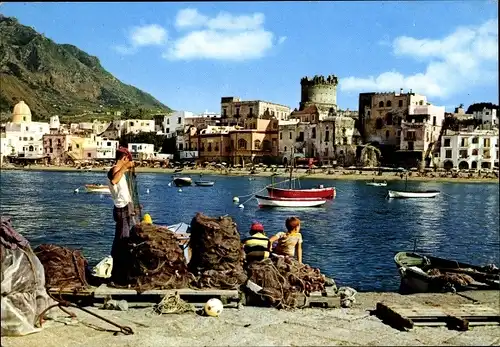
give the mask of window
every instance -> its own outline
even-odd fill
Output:
[[[383,126],[383,122],[381,118],[377,118],[376,121],[376,125],[375,123],[376,129],[382,129]]]
[[[330,137],[330,135],[328,129],[325,133],[325,142],[328,142]]]
[[[49,146],[52,147],[52,139],[49,139]]]
[[[249,109],[249,114],[251,118],[253,115],[253,109],[251,106]]]
[[[91,158],[89,157],[91,157],[91,153],[87,153],[87,157]]]
[[[302,142],[304,141],[304,132],[299,132],[299,136],[297,140],[297,141]]]
[[[238,149],[241,149],[246,150],[247,148],[247,141],[243,139],[239,139],[238,142]]]
[[[280,140],[282,140],[282,132],[280,132]]]
[[[240,115],[240,109],[238,106],[236,109],[236,117],[239,117]]]
[[[461,147],[465,147],[468,146],[468,138],[462,138],[461,141]]]
[[[399,107],[403,107],[403,100],[399,100],[398,103],[398,105]]]
[[[80,147],[80,145],[78,144],[76,144],[76,148],[79,149]]]
[[[348,140],[345,136],[343,139],[343,144],[346,145],[348,144]]]
[[[491,146],[490,142],[490,138],[485,138],[483,141],[484,147],[489,148]]]
[[[201,143],[200,147],[200,151],[204,152],[205,150],[205,144],[203,143]]]
[[[207,147],[208,152],[211,152],[212,150],[212,143],[208,143],[208,149]]]
[[[370,112],[371,113],[369,109],[367,112],[367,116],[370,116]]]
[[[261,141],[259,140],[255,140],[254,143],[254,148],[257,150],[259,150],[261,146]]]
[[[488,149],[484,149],[483,152],[483,158],[486,159],[491,159],[491,157],[490,150]]]
[[[312,136],[311,134],[312,139],[315,139],[316,137],[316,128],[312,128]]]
[[[290,131],[289,134],[289,139],[292,139],[293,133],[292,135],[292,131]]]
[[[423,101],[421,100],[420,99],[419,105],[423,105]]]
[[[381,108],[384,107],[384,102],[382,101],[380,101],[378,106]]]
[[[227,117],[227,108],[223,108],[223,117]]]
[[[447,138],[449,139],[444,139],[444,147],[450,147],[451,145],[451,139]]]
[[[386,124],[388,125],[392,125],[393,123],[393,118],[392,113],[391,115],[390,113],[386,115]]]
[[[177,122],[177,124],[181,124],[181,117],[178,117]]]
[[[219,143],[215,143],[214,147],[214,151],[218,152],[219,150]]]
[[[313,115],[312,114],[311,119],[312,122],[315,121],[315,115]]]
[[[472,151],[472,155],[475,156],[479,155],[478,154],[478,149],[473,149]]]
[[[473,137],[471,142],[473,143],[471,144],[478,144],[479,142],[479,138],[477,137]]]
[[[50,148],[49,152],[50,150],[50,153],[53,153],[53,148]]]
[[[446,150],[445,154],[445,158],[450,159],[452,158],[452,150]]]
[[[386,134],[386,139],[389,139],[390,134],[389,130],[387,130],[385,136]]]
[[[433,116],[433,126],[436,126],[437,124],[437,120],[436,116]]]
[[[285,153],[287,150],[287,146],[285,146],[284,149]]]
[[[463,159],[468,157],[468,151],[466,150],[460,150],[459,153],[459,157]]]
[[[414,149],[414,143],[415,142],[412,141],[408,142],[408,149],[409,151],[413,151]]]
[[[167,125],[169,125],[169,119],[167,119]]]
[[[390,101],[391,100],[387,101],[387,107],[391,107],[392,106],[392,102]]]
[[[415,141],[416,139],[416,135],[415,131],[411,130],[410,130],[406,132],[406,140],[409,141]]]

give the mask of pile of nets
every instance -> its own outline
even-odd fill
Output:
[[[428,271],[428,275],[430,276],[434,286],[443,289],[452,288],[450,287],[456,288],[465,287],[474,282],[474,279],[470,276],[466,274],[462,273],[446,272],[442,273],[439,269],[435,268]]]
[[[191,232],[190,243],[192,250],[192,257],[189,264],[190,271],[197,276],[197,281],[195,285],[200,288],[236,289],[248,279],[243,266],[244,262],[244,255],[239,233],[236,226],[231,217],[226,216],[217,218],[212,218],[199,213],[193,219],[191,223]]]
[[[306,301],[306,297],[312,292],[321,291],[325,290],[325,276],[321,274],[319,269],[313,268],[308,265],[299,263],[298,261],[292,258],[275,257],[252,263],[248,266],[249,281],[250,280],[262,288],[257,294],[263,299],[265,305],[269,305],[278,308],[296,308],[304,306]]]
[[[86,270],[88,263],[86,259],[79,250],[74,250],[60,246],[47,244],[43,244],[34,249],[36,255],[42,264],[45,272],[46,288],[73,289],[82,289],[89,286],[86,278]]]
[[[1,217],[0,238],[1,272],[1,336],[20,336],[40,331],[35,325],[38,316],[53,303],[47,294],[45,286],[44,268],[32,250],[27,240],[19,234],[12,228],[10,219],[3,216]]]
[[[184,254],[180,246],[174,233],[154,225],[142,223],[134,226],[129,242],[127,251],[129,254],[128,261],[118,262],[114,262],[115,271],[126,276],[120,283],[126,283],[140,292],[152,289],[172,289],[187,288],[193,279],[192,274],[188,271]]]

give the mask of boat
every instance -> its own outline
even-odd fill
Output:
[[[110,190],[108,186],[107,185],[95,184],[88,184],[84,186],[86,187],[85,188],[88,193],[93,193],[110,194]]]
[[[174,184],[178,187],[183,186],[191,186],[192,184],[192,179],[189,177],[175,177],[173,180]]]
[[[373,182],[367,182],[366,185],[371,186],[387,186],[387,182],[377,182],[371,181]]]
[[[255,195],[258,202],[259,207],[315,207],[323,205],[326,203],[327,199],[319,198],[293,198],[275,197],[269,196]]]
[[[388,198],[434,198],[440,194],[440,191],[436,190],[415,191],[411,191],[407,190],[407,187],[408,173],[406,173],[405,184],[405,191],[388,190]]]
[[[400,191],[388,190],[388,197],[391,198],[433,198],[440,194],[440,191],[435,190],[419,191]]]
[[[495,265],[479,266],[469,264],[412,252],[399,252],[395,255],[394,260],[401,276],[401,280],[400,291],[405,294],[416,293],[475,290],[500,290],[500,271]]]
[[[213,186],[216,183],[213,181],[209,181],[199,180],[194,182],[196,186],[209,187]]]
[[[292,185],[294,181],[292,177],[293,173],[293,165],[294,161],[293,152],[292,148],[292,156],[290,160],[290,168],[289,187],[288,189],[278,188],[274,187],[274,184],[267,186],[267,190],[270,197],[293,198],[313,198],[326,199],[330,200],[336,197],[336,191],[334,187],[323,187],[321,184],[318,188],[302,189],[295,189]]]

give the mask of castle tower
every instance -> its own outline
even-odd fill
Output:
[[[30,108],[28,106],[24,101],[21,101],[15,105],[13,109],[12,123],[18,124],[22,122],[30,122],[32,121],[32,117]]]
[[[336,101],[338,80],[335,75],[330,75],[326,77],[317,75],[311,78],[307,77],[301,78],[301,95],[300,110],[312,105],[315,105],[321,113],[328,113],[331,108],[337,111],[337,99]]]

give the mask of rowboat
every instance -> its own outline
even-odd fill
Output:
[[[210,187],[214,185],[216,183],[213,181],[196,181],[194,182],[196,186]]]
[[[412,252],[399,252],[395,255],[394,260],[401,276],[400,292],[405,293],[415,293],[453,291],[460,291],[477,289],[484,290],[494,289],[496,290],[500,289],[500,273],[498,268],[493,265],[483,266],[483,267],[441,258],[419,254]]]
[[[273,197],[292,198],[311,198],[328,199],[332,199],[336,196],[336,191],[334,187],[321,188],[303,189],[285,189],[268,186],[267,189],[269,196]]]
[[[110,194],[110,190],[108,186],[106,185],[87,184],[86,186],[85,184],[85,188],[88,193],[95,193],[106,194]]]
[[[258,202],[259,207],[315,207],[320,206],[325,204],[327,200],[320,198],[295,198],[273,197],[269,196],[255,195]]]
[[[387,182],[367,182],[366,185],[371,186],[387,186]]]
[[[433,198],[440,194],[440,191],[435,190],[419,191],[402,191],[388,190],[388,197],[391,198]]]
[[[183,186],[191,186],[192,184],[192,179],[189,177],[177,177],[173,179],[174,184],[178,187]]]

